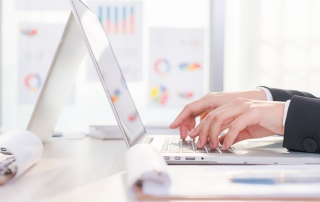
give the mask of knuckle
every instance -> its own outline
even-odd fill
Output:
[[[235,104],[239,104],[243,103],[248,99],[246,99],[242,97],[239,97],[235,99],[234,102]]]
[[[191,111],[191,104],[188,104],[184,106],[183,111]]]
[[[217,115],[213,117],[213,121],[216,122],[220,122],[220,121],[222,117],[221,115]]]
[[[211,109],[215,108],[215,104],[216,100],[215,100],[214,96],[210,95],[212,96],[208,96],[204,98],[204,102],[202,103],[205,109]]]
[[[187,109],[187,105],[184,106],[182,111],[187,111],[188,107]]]

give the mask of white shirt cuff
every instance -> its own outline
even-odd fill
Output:
[[[263,90],[265,92],[266,96],[266,101],[273,101],[273,97],[269,89],[262,87],[258,87],[258,88]]]
[[[285,126],[286,119],[288,110],[291,100],[287,100],[285,104],[284,110],[283,121],[283,126]]]

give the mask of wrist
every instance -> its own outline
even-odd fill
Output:
[[[283,124],[285,116],[284,118],[284,116],[286,108],[286,103],[284,102],[276,102],[275,102],[277,106],[278,104],[279,109],[278,110],[279,124],[278,122],[279,126],[279,131],[278,129],[277,134],[282,135],[284,135],[284,124]]]
[[[266,101],[267,99],[265,92],[261,89],[252,89],[254,90],[244,91],[240,92],[240,96],[237,97],[242,97],[254,100],[261,100]]]

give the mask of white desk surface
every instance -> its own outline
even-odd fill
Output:
[[[125,170],[124,157],[127,148],[123,140],[112,140],[104,141],[87,137],[79,140],[71,140],[59,138],[52,139],[44,144],[44,152],[40,161],[34,165],[26,172],[15,181],[8,183],[4,186],[0,187],[0,201],[15,201],[20,202],[33,201],[111,201],[109,199],[118,195],[122,201],[126,201],[126,197],[123,196],[123,193],[110,193],[105,188],[105,184],[109,176],[121,172]]]
[[[115,201],[119,202],[126,201],[134,201],[127,196],[123,182],[125,171],[124,159],[127,148],[123,140],[99,140],[87,137],[83,139],[74,140],[59,138],[52,139],[44,144],[44,152],[41,160],[34,165],[18,179],[0,187],[0,201],[10,202],[15,201],[19,202],[56,201],[62,202],[67,201],[85,202],[90,201]]]

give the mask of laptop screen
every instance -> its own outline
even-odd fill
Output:
[[[125,137],[130,145],[131,146],[140,142],[146,132],[137,111],[125,81],[106,34],[102,26],[98,17],[79,0],[72,0],[76,12],[88,42],[88,47],[91,57],[96,68],[102,84],[112,106],[111,105],[119,125],[123,130]]]

